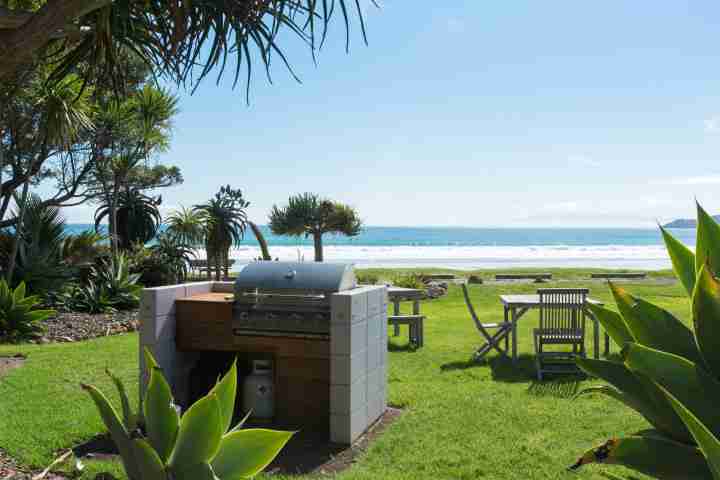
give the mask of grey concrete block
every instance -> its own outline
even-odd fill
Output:
[[[365,406],[367,402],[367,395],[368,391],[367,384],[367,377],[362,377],[350,385],[331,385],[330,390],[330,412],[336,414],[350,414]]]
[[[368,398],[376,394],[382,390],[386,380],[383,375],[383,369],[377,367],[376,369],[368,371],[367,382]]]
[[[331,324],[349,325],[351,322],[351,314],[352,304],[351,297],[342,292],[331,295],[330,301],[331,309]]]
[[[379,338],[377,338],[370,342],[367,347],[368,357],[368,366],[367,364],[368,371],[374,370],[380,367],[382,363],[383,355],[382,350],[387,350],[387,346],[383,344]]]
[[[343,355],[338,356],[332,355],[330,358],[330,381],[331,385],[350,385],[366,375],[367,369],[367,352],[364,350],[351,356]]]
[[[367,322],[367,339],[368,343],[380,340],[383,334],[382,329],[387,327],[387,323],[386,316],[382,314],[376,314],[376,315],[368,317]]]
[[[355,353],[366,349],[367,343],[367,322],[360,322],[349,325],[345,324],[331,323],[330,328],[330,350],[332,355],[351,355]]]
[[[188,283],[184,284],[185,288],[185,297],[190,297],[201,294],[210,293],[212,290],[214,282],[207,281],[205,282],[198,282]]]
[[[140,329],[140,335],[143,342],[154,344],[167,340],[173,340],[175,336],[175,315],[165,315],[152,318],[146,318],[141,320]]]
[[[344,415],[330,414],[330,436],[331,442],[347,445],[351,444],[360,437],[367,428],[367,406],[361,408],[349,415]]]
[[[377,315],[383,311],[387,310],[387,287],[383,286],[378,286],[368,291],[368,316],[371,317]]]
[[[174,315],[175,309],[175,300],[178,298],[184,298],[186,290],[184,285],[175,285],[169,286],[143,289],[139,309],[139,316],[143,319],[154,317],[170,315]]]
[[[370,426],[375,423],[384,413],[386,409],[382,392],[378,392],[369,398],[367,406],[368,418],[367,422],[369,427]]]

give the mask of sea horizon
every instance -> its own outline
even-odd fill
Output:
[[[562,228],[514,227],[502,228],[480,227],[384,227],[368,226],[360,235],[351,238],[329,234],[324,237],[324,250],[326,261],[352,263],[359,268],[452,268],[461,270],[511,268],[615,268],[649,270],[659,270],[671,267],[659,229],[655,228],[620,228],[600,227]],[[311,261],[313,257],[312,239],[272,235],[267,226],[261,226],[273,259]],[[236,269],[262,255],[251,231],[247,231],[240,246],[231,248],[231,256],[236,262]],[[695,229],[673,229],[672,233],[690,247],[694,246]],[[93,228],[92,224],[68,224],[68,233],[74,233]],[[198,245],[195,252],[197,258],[205,258],[205,251]]]

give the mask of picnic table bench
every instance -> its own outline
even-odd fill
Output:
[[[552,273],[499,273],[495,275],[495,280],[525,280],[529,279],[539,283],[547,280],[551,280],[553,276]]]
[[[388,316],[388,323],[394,327],[394,335],[399,336],[400,325],[408,325],[409,331],[409,341],[419,347],[424,346],[424,316],[420,314],[420,300],[426,298],[426,293],[424,290],[396,287],[392,286],[388,288],[388,295],[389,299],[393,304],[393,315]],[[400,313],[400,302],[412,300],[413,306],[411,315]]]
[[[453,280],[456,278],[455,275],[451,274],[424,274],[420,277],[426,282],[434,281],[449,280]]]
[[[190,266],[192,270],[196,270],[200,273],[206,272],[210,271],[211,272],[215,271],[215,266],[209,266],[207,259],[194,259],[190,261]],[[228,263],[229,268],[233,266],[237,262],[233,259],[230,259]],[[220,266],[221,270],[224,266]]]
[[[607,272],[605,273],[591,273],[591,278],[596,279],[644,279],[648,276],[646,272]]]

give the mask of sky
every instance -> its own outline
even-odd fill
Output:
[[[250,203],[249,218],[263,224],[273,204],[283,204],[291,194],[311,191],[355,206],[368,226],[652,227],[659,221],[694,216],[694,198],[715,214],[720,212],[720,4],[714,1],[628,0],[585,2],[573,0],[482,2],[475,0],[432,2],[384,0],[380,8],[366,8],[369,46],[364,45],[356,24],[351,36],[350,54],[345,53],[345,34],[337,20],[315,66],[308,49],[290,37],[284,48],[302,83],[295,82],[276,61],[272,86],[260,73],[253,78],[249,105],[243,87],[233,90],[230,76],[218,85],[210,78],[193,94],[179,90],[181,111],[176,120],[171,149],[157,160],[181,167],[185,180],[183,185],[162,191],[164,211],[205,201],[224,183],[242,189]],[[81,206],[65,211],[70,222],[90,222],[94,206]]]

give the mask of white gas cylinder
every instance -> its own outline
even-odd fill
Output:
[[[274,416],[274,396],[272,366],[271,360],[254,360],[252,373],[245,378],[243,385],[243,407],[246,412],[251,411],[251,418],[263,420],[271,420]]]

